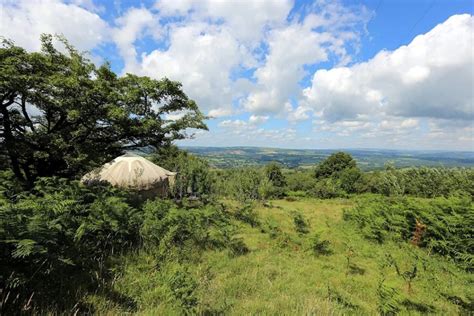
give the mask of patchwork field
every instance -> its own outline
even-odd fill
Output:
[[[205,159],[213,166],[217,168],[230,168],[242,166],[261,166],[273,161],[278,162],[287,167],[291,168],[300,167],[304,168],[311,167],[325,159],[330,155],[339,150],[319,149],[294,149],[251,147],[184,147],[187,151]],[[345,149],[344,151],[350,153],[357,162],[359,167],[364,171],[382,169],[386,163],[391,163],[396,167],[430,166],[435,167],[469,167],[474,166],[474,153],[471,151],[460,152],[438,151],[393,150],[373,149]]]

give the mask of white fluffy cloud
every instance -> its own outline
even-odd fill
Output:
[[[109,28],[106,22],[101,19],[99,15],[73,3],[67,4],[57,0],[39,0],[31,1],[25,0],[15,1],[5,0],[0,2],[0,34],[6,38],[12,39],[16,44],[30,50],[40,50],[40,35],[43,33],[56,34],[62,33],[71,43],[81,50],[90,50],[107,40],[109,32]]]
[[[277,113],[283,112],[290,97],[294,96],[299,97],[301,89],[298,84],[306,74],[303,66],[315,64],[328,60],[329,56],[336,56],[339,61],[344,63],[350,60],[345,49],[347,45],[357,43],[362,30],[370,17],[363,7],[358,8],[359,15],[337,3],[328,3],[318,0],[317,11],[309,14],[300,23],[296,17],[287,25],[270,31],[267,39],[268,51],[264,65],[255,71],[255,77],[257,81],[257,85],[252,93],[248,97],[244,104],[245,108],[250,112]],[[351,26],[351,31],[347,31],[348,26]],[[300,114],[308,112],[300,110]]]
[[[466,14],[453,16],[424,35],[418,35],[408,46],[403,46],[392,52],[382,51],[369,61],[351,66],[316,71],[312,80],[312,86],[304,90],[305,102],[321,113],[322,117],[331,121],[354,119],[361,115],[374,113],[408,117],[424,117],[472,120],[474,114],[473,101],[473,61],[474,21],[472,16]]]
[[[234,120],[224,120],[219,123],[218,126],[226,128],[232,128],[232,129],[244,131],[245,130],[249,131],[249,130],[253,131],[257,129],[258,125],[260,125],[266,122],[269,118],[269,116],[265,116],[251,115],[247,121],[242,120],[238,119]]]
[[[251,115],[249,119],[249,123],[252,124],[262,124],[269,120],[269,116],[265,116]]]
[[[267,117],[251,116],[248,121],[238,119],[236,120],[227,120],[221,121],[218,125],[221,129],[214,139],[214,141],[224,141],[230,137],[232,137],[234,143],[239,143],[243,145],[251,143],[253,145],[266,146],[277,141],[281,143],[289,144],[293,141],[300,140],[295,129],[291,128],[260,128],[258,125],[266,121]]]
[[[134,71],[155,78],[167,77],[173,80],[177,80],[183,83],[184,89],[189,96],[197,101],[200,107],[211,115],[216,116],[231,113],[232,101],[235,95],[234,84],[229,78],[229,74],[242,60],[241,46],[226,30],[218,27],[213,28],[203,23],[195,23],[171,28],[169,41],[170,45],[167,50],[155,50],[148,54],[143,54],[141,65]]]
[[[240,41],[247,42],[258,41],[265,26],[272,26],[280,24],[284,22],[292,7],[292,2],[289,0],[281,0],[277,1],[271,0],[246,1],[238,0],[158,0],[155,6],[160,12],[161,16],[183,16],[187,15],[192,20],[205,20],[210,19],[217,22],[221,22],[229,27],[229,31],[234,37]]]
[[[140,64],[135,63],[133,43],[129,40],[123,45],[122,54],[126,61],[126,69],[135,72],[157,78],[165,77],[182,82],[185,91],[191,98],[195,99],[205,112],[214,117],[227,116],[236,111],[235,106],[248,92],[252,85],[248,79],[236,77],[232,78],[234,73],[258,65],[252,53],[255,48],[259,44],[265,28],[284,23],[292,5],[289,0],[281,1],[253,1],[249,2],[235,1],[219,1],[211,0],[197,1],[185,0],[175,1],[163,0],[156,2],[157,18],[166,19],[172,16],[182,16],[184,20],[164,22],[162,27],[166,28],[168,45],[165,49],[161,48],[142,55]]]
[[[448,148],[473,148],[474,90],[474,18],[469,14],[453,16],[427,33],[418,36],[409,44],[392,51],[381,51],[369,61],[351,64],[372,14],[363,6],[346,6],[337,1],[319,0],[295,7],[292,0],[266,0],[252,1],[230,0],[158,0],[154,6],[122,7],[116,4],[114,12],[108,12],[94,0],[0,0],[0,35],[9,38],[29,50],[39,50],[41,33],[63,33],[79,50],[92,50],[105,43],[113,43],[124,62],[123,72],[130,72],[159,79],[165,76],[183,83],[183,89],[209,116],[229,118],[218,124],[216,133],[199,135],[208,141],[218,141],[220,136],[224,145],[231,137],[241,144],[266,145],[272,142],[286,146],[341,146],[345,145],[382,147],[395,146],[428,147],[435,144]],[[301,131],[300,122],[313,120],[313,134]],[[272,117],[287,120],[286,127],[273,128]],[[244,114],[249,120],[231,118],[235,114]],[[178,113],[168,117],[172,119],[179,117]]]
[[[116,20],[117,28],[114,29],[113,34],[113,38],[125,63],[125,67],[124,72],[134,71],[138,67],[137,54],[135,46],[135,41],[143,36],[148,30],[155,38],[159,38],[161,35],[161,31],[157,20],[150,11],[144,8],[132,8]]]

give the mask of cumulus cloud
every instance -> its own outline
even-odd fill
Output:
[[[142,54],[142,63],[133,71],[155,78],[167,77],[173,80],[177,80],[183,83],[184,89],[189,96],[197,101],[200,107],[206,111],[215,110],[209,115],[217,115],[231,112],[233,98],[235,92],[233,82],[229,79],[229,74],[234,67],[238,66],[242,59],[241,46],[226,30],[218,27],[211,27],[204,23],[194,23],[170,28],[169,48],[165,50],[155,50],[147,54]]]
[[[257,129],[257,126],[266,122],[269,118],[269,116],[265,116],[251,115],[247,121],[242,120],[238,119],[234,120],[224,120],[219,123],[218,126],[226,128],[232,128],[238,130],[242,129],[243,130],[253,130]]]
[[[310,107],[304,105],[300,105],[295,108],[288,101],[285,105],[285,116],[287,120],[293,123],[298,123],[296,122],[304,121],[310,118],[310,113],[314,112],[313,111]]]
[[[144,8],[131,8],[122,16],[116,19],[116,23],[117,27],[113,30],[113,38],[125,63],[125,68],[123,72],[133,71],[138,67],[137,54],[134,43],[143,36],[148,31],[156,38],[161,37],[161,31],[157,20],[150,11]]]
[[[315,6],[314,12],[308,13],[301,22],[295,17],[288,25],[270,31],[267,40],[269,52],[265,59],[265,64],[254,72],[257,84],[254,90],[248,97],[244,105],[248,111],[259,113],[277,113],[282,112],[291,96],[299,96],[300,90],[299,83],[306,74],[303,66],[316,64],[327,61],[330,56],[334,56],[343,64],[350,60],[346,50],[347,45],[357,43],[367,22],[370,18],[370,14],[362,7],[357,7],[355,12],[348,10],[340,4],[318,1]],[[300,114],[308,112],[300,110]],[[351,27],[349,32],[347,26]]]
[[[239,120],[241,119],[233,120],[224,120],[217,125],[224,131],[218,133],[218,136],[213,137],[214,141],[215,142],[228,140],[228,137],[232,137],[233,143],[249,144],[250,141],[253,145],[268,146],[269,143],[273,143],[277,141],[281,143],[290,144],[291,141],[300,140],[295,129],[291,128],[263,128],[257,127],[261,120],[265,121],[267,117],[260,117],[255,116],[249,118],[249,121]]]
[[[326,120],[333,121],[356,118],[361,115],[375,113],[406,117],[424,117],[473,120],[473,50],[474,30],[473,17],[466,14],[453,16],[427,33],[416,37],[411,43],[392,52],[382,51],[369,61],[348,67],[341,67],[328,70],[319,70],[314,74],[311,87],[304,90],[305,103],[321,113]]]
[[[158,78],[164,76],[183,82],[184,89],[209,115],[217,117],[244,110],[254,114],[281,113],[285,108],[285,104],[292,95],[299,95],[301,89],[299,83],[306,73],[303,67],[324,61],[335,55],[342,63],[350,58],[346,52],[346,44],[357,42],[362,29],[370,16],[363,7],[357,7],[355,12],[346,8],[338,3],[320,1],[308,8],[309,12],[302,19],[294,14],[288,19],[293,3],[288,0],[275,2],[271,0],[244,2],[236,0],[225,1],[213,0],[159,0],[155,5],[157,19],[161,19],[161,27],[166,29],[168,46],[141,55],[141,64],[133,64],[135,52],[130,40],[120,47],[125,57],[130,56],[125,69]],[[308,116],[308,110],[300,108],[292,116],[296,121]],[[253,82],[243,78],[239,73],[249,71],[254,72]]]
[[[1,35],[14,41],[16,45],[22,46],[26,49],[34,51],[40,49],[40,37],[41,33],[57,34],[61,33],[74,45],[80,50],[90,50],[94,48],[98,45],[108,40],[109,29],[108,24],[95,13],[88,10],[74,3],[67,4],[57,0],[42,0],[30,1],[26,0],[14,1],[7,0],[0,3],[1,19]],[[88,1],[81,1],[82,5]]]
[[[249,1],[233,0],[158,0],[155,5],[162,16],[186,16],[191,20],[210,20],[224,24],[228,27],[233,36],[240,41],[248,43],[258,41],[265,27],[278,25],[284,22],[292,7],[292,2],[289,0],[282,0],[278,1],[270,0]]]
[[[249,123],[252,124],[261,124],[267,122],[269,118],[269,116],[265,116],[251,115],[249,119]]]
[[[474,108],[474,55],[472,45],[474,41],[474,18],[470,15],[455,15],[426,33],[416,37],[407,45],[392,51],[382,51],[368,61],[352,63],[372,14],[363,6],[344,5],[338,1],[320,0],[297,6],[290,0],[275,1],[271,0],[248,1],[232,0],[157,0],[154,6],[126,7],[115,4],[115,11],[110,14],[94,0],[5,0],[0,3],[1,35],[30,50],[38,50],[40,33],[63,33],[79,50],[92,50],[106,43],[113,43],[124,62],[122,73],[129,72],[158,79],[165,77],[182,82],[184,90],[208,116],[229,118],[219,122],[216,132],[200,135],[206,142],[222,140],[225,145],[230,136],[243,144],[266,145],[270,142],[285,145],[308,147],[311,142],[332,147],[344,145],[340,139],[350,139],[350,144],[356,146],[401,146],[405,144],[425,147],[436,144],[449,148],[472,148]],[[313,134],[301,133],[299,124],[310,119],[314,121]],[[290,127],[271,129],[273,117],[286,120]],[[174,113],[166,119],[177,119],[182,114]],[[245,115],[248,119],[235,119],[234,114]]]
[[[258,65],[253,50],[260,44],[265,28],[284,23],[292,5],[291,1],[274,1],[266,0],[249,2],[205,0],[201,1],[185,0],[176,1],[162,0],[155,3],[157,18],[161,19],[161,27],[166,29],[167,48],[161,48],[142,54],[140,64],[135,63],[135,51],[131,40],[123,40],[124,44],[119,46],[126,61],[126,70],[157,78],[165,77],[182,82],[185,91],[189,96],[197,101],[200,106],[209,116],[216,117],[227,116],[235,112],[235,107],[251,88],[252,84],[246,79],[233,74]],[[147,22],[140,18],[141,26],[146,27]],[[117,39],[123,38],[118,32]],[[178,16],[183,17],[173,21]]]

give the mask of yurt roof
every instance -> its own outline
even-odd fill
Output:
[[[168,178],[172,177],[176,174],[167,170],[138,155],[132,153],[128,153],[118,157],[99,168],[90,172],[83,176],[82,181],[84,182],[95,181],[106,181],[116,186],[138,189],[148,189]]]

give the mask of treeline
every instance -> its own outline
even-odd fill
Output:
[[[395,196],[408,195],[428,198],[442,196],[448,196],[457,192],[465,192],[474,197],[474,168],[438,168],[424,167],[396,169],[389,165],[385,170],[369,172],[361,172],[356,169],[349,170],[345,173],[341,173],[321,179],[314,178],[314,171],[302,170],[295,170],[290,171],[286,174],[288,186],[287,187],[289,194],[302,194],[314,197],[324,198],[343,197],[353,193],[372,193],[381,194],[387,196]]]
[[[369,193],[380,194],[386,196],[399,196],[408,195],[418,197],[430,198],[465,193],[474,197],[474,168],[431,168],[427,167],[396,169],[391,165],[387,165],[384,171],[362,172],[358,167],[355,160],[348,154],[342,152],[333,154],[321,163],[311,169],[296,169],[286,170],[277,163],[273,162],[263,167],[247,167],[213,170],[205,160],[183,152],[173,146],[154,156],[151,159],[167,168],[178,172],[176,189],[180,197],[191,195],[202,197],[225,197],[243,201],[288,197],[305,197],[326,198],[347,197],[354,194]]]

